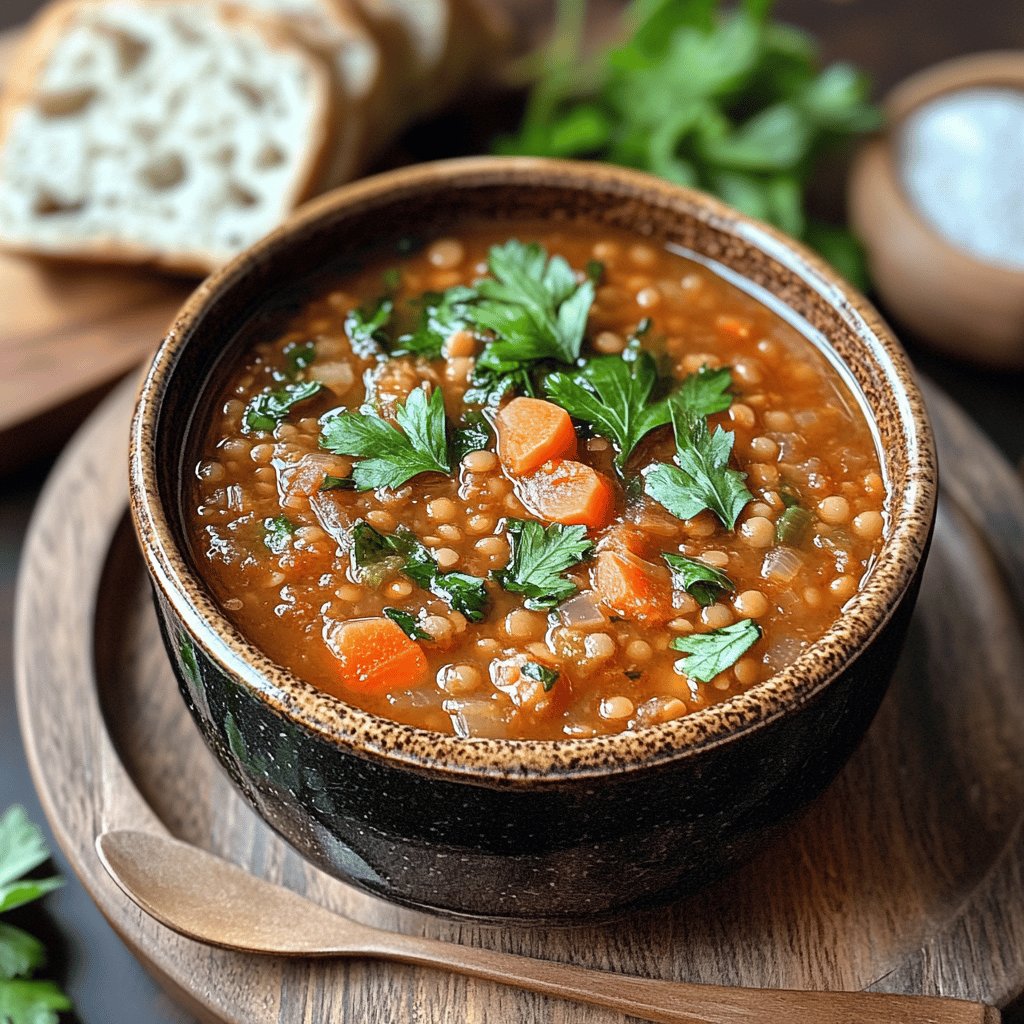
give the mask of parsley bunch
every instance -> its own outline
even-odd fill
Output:
[[[808,185],[822,156],[855,136],[878,127],[881,115],[869,102],[869,82],[853,66],[840,63],[821,69],[816,41],[806,33],[770,19],[772,0],[744,0],[737,9],[723,13],[719,0],[634,0],[626,19],[633,31],[627,41],[585,60],[579,44],[586,0],[562,0],[559,26],[552,47],[537,64],[539,72],[517,135],[497,140],[494,148],[501,153],[563,157],[591,157],[646,170],[681,184],[710,191],[747,214],[768,221],[812,245],[856,283],[865,282],[861,249],[849,232],[812,221],[805,210]]]
[[[71,1003],[53,981],[32,980],[32,975],[45,962],[45,949],[40,941],[20,928],[0,922],[0,1022],[15,1024],[57,1024],[57,1012],[71,1009]],[[48,859],[49,854],[41,832],[27,818],[23,809],[15,805],[0,817],[0,914],[35,901],[63,884],[59,877],[37,879],[25,877]]]

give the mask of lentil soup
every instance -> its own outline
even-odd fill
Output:
[[[386,254],[316,290],[281,329],[257,320],[203,427],[187,522],[194,559],[229,618],[275,660],[332,695],[390,719],[456,735],[530,739],[585,737],[664,723],[748,689],[792,661],[831,626],[869,571],[886,531],[886,493],[870,427],[839,374],[795,326],[705,266],[621,232],[520,224],[471,226],[412,251]]]

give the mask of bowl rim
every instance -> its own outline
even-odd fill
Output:
[[[470,157],[415,165],[360,180],[308,203],[278,228],[204,281],[185,303],[157,351],[140,388],[130,436],[130,504],[133,523],[151,581],[187,635],[181,640],[198,644],[222,672],[235,679],[273,711],[354,756],[476,784],[537,786],[640,770],[693,756],[760,729],[813,699],[855,662],[891,619],[915,579],[926,550],[934,516],[937,487],[936,453],[923,401],[902,348],[868,301],[803,245],[707,195],[640,172],[611,165],[526,157]],[[636,198],[646,205],[675,209],[760,251],[839,312],[885,381],[906,445],[906,482],[901,493],[901,507],[866,582],[827,631],[792,663],[746,692],[655,727],[589,738],[550,740],[461,738],[394,722],[330,696],[274,662],[232,625],[178,546],[158,489],[156,424],[181,351],[200,332],[204,314],[246,278],[249,267],[275,259],[321,221],[348,207],[386,207],[389,198],[485,186],[568,187]]]

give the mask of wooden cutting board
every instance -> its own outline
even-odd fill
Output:
[[[35,782],[57,840],[97,904],[136,955],[197,1018],[222,1024],[538,1024],[624,1024],[623,1017],[430,971],[366,961],[334,962],[270,959],[209,949],[173,934],[138,911],[104,873],[92,844],[104,827],[139,827],[169,833],[218,853],[341,912],[384,927],[651,977],[760,986],[872,989],[959,996],[1008,1006],[1024,991],[1024,551],[1024,489],[1019,478],[949,399],[930,387],[927,393],[941,452],[942,488],[934,544],[906,651],[888,696],[865,741],[836,782],[785,837],[723,883],[674,907],[587,929],[510,928],[454,923],[397,908],[353,890],[304,862],[245,805],[204,745],[184,707],[160,642],[147,582],[126,518],[126,445],[134,381],[109,397],[63,456],[41,499],[25,551],[16,608],[17,693],[22,733]]]

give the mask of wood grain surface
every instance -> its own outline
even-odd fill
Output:
[[[108,399],[63,457],[41,500],[28,544],[17,605],[16,656],[21,726],[35,780],[58,841],[103,912],[146,965],[202,1019],[243,1024],[320,1021],[380,1024],[396,1021],[609,1024],[624,1017],[421,969],[360,961],[336,963],[266,959],[204,948],[161,927],[130,904],[103,871],[92,844],[105,828],[149,828],[195,843],[360,921],[407,932],[648,977],[770,987],[868,989],[964,997],[1007,1005],[1024,989],[1024,706],[1019,697],[1024,661],[1019,609],[1024,606],[1024,492],[1016,476],[949,401],[933,389],[928,392],[943,455],[944,484],[933,551],[907,650],[889,696],[865,743],[838,780],[789,835],[723,883],[685,903],[596,929],[515,929],[452,923],[397,908],[359,893],[311,868],[248,811],[207,751],[181,703],[160,643],[140,561],[125,520],[125,443],[133,386],[127,383]]]

